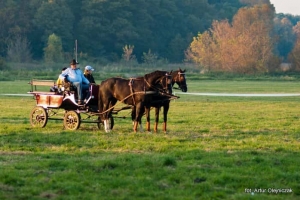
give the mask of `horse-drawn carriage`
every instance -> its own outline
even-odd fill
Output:
[[[161,71],[157,71],[147,74],[142,77],[131,79],[115,78],[111,78],[104,81],[99,85],[90,85],[87,99],[83,105],[78,105],[76,100],[77,96],[76,90],[69,85],[65,85],[61,90],[57,90],[50,92],[41,91],[38,87],[56,87],[55,81],[39,80],[30,80],[31,90],[29,93],[33,95],[36,102],[36,106],[32,110],[30,114],[30,122],[33,127],[45,127],[49,120],[63,120],[64,128],[70,130],[75,130],[79,128],[81,123],[96,123],[100,129],[104,123],[105,132],[111,130],[114,125],[114,119],[113,114],[117,114],[120,110],[133,109],[132,120],[135,121],[134,130],[135,132],[138,123],[141,123],[141,118],[145,111],[151,106],[164,106],[169,103],[170,99],[178,97],[172,95],[172,87],[176,82],[183,91],[187,90],[183,71],[168,73]],[[115,108],[117,101],[122,102],[129,105],[121,108]],[[161,105],[157,103],[162,101]],[[148,124],[148,116],[147,121]]]
[[[49,119],[50,120],[63,120],[63,124],[65,129],[72,130],[77,130],[80,126],[81,122],[90,123],[96,123],[100,129],[102,123],[98,114],[98,97],[99,85],[90,85],[89,90],[89,97],[83,105],[79,105],[76,100],[77,96],[75,89],[72,89],[72,85],[66,83],[62,88],[62,89],[51,92],[45,92],[46,88],[50,88],[57,87],[55,81],[45,80],[31,80],[30,83],[31,87],[31,91],[27,93],[34,95],[33,96],[36,101],[36,106],[32,110],[30,114],[30,122],[33,127],[45,127]],[[112,129],[114,122],[113,116],[110,116],[110,125]]]

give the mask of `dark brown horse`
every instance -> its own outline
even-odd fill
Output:
[[[166,132],[167,130],[167,116],[170,105],[170,99],[173,97],[171,96],[167,94],[168,95],[163,95],[155,96],[152,101],[150,106],[155,108],[155,120],[154,131],[157,132],[157,128],[159,119],[159,112],[162,106],[163,108],[163,114],[164,118],[163,127],[163,131]],[[174,71],[171,73],[172,77],[172,88],[176,82],[178,89],[179,89],[183,92],[187,92],[187,86],[186,82],[185,73],[186,70],[183,70],[179,68],[178,70]],[[145,108],[146,122],[147,120],[146,127],[147,131],[150,131],[150,108]],[[132,119],[136,118],[135,117],[135,107],[133,107],[132,112]]]
[[[110,131],[108,124],[108,120],[115,105],[119,101],[124,103],[135,107],[135,114],[134,125],[133,129],[136,133],[138,124],[141,120],[141,118],[146,108],[150,108],[151,103],[155,97],[165,93],[172,93],[171,76],[169,72],[165,71],[156,71],[151,73],[147,74],[142,77],[130,79],[118,78],[110,78],[102,82],[99,87],[98,106],[101,119],[103,120],[106,132]]]

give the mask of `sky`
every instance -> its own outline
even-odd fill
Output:
[[[271,4],[273,4],[275,8],[277,14],[278,13],[282,13],[286,14],[299,15],[300,17],[300,0],[270,0]]]

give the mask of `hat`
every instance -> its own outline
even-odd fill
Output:
[[[95,70],[90,66],[89,65],[84,68],[86,69],[84,70],[93,71]]]
[[[73,59],[70,64],[70,65],[74,65],[79,64],[75,59]]]

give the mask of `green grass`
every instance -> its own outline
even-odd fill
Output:
[[[109,133],[99,130],[95,124],[82,124],[79,130],[73,131],[63,130],[62,121],[49,121],[45,128],[31,128],[29,121],[29,114],[35,103],[31,97],[14,97],[0,96],[0,199],[299,199],[300,193],[299,153],[300,149],[300,118],[299,97],[221,97],[180,95],[181,99],[171,102],[168,121],[168,133],[164,134],[159,126],[159,133],[133,133],[128,109],[116,115],[126,119],[116,118],[114,130]],[[258,93],[262,92],[277,93],[297,93],[297,82],[269,81],[208,81],[188,81],[189,92],[223,92]],[[26,82],[3,82],[5,87],[10,87],[9,92],[1,87],[0,93],[25,93],[30,89]],[[268,193],[268,188],[291,188],[293,193]],[[246,189],[266,189],[266,193],[245,193]],[[151,112],[152,120],[155,113]]]

